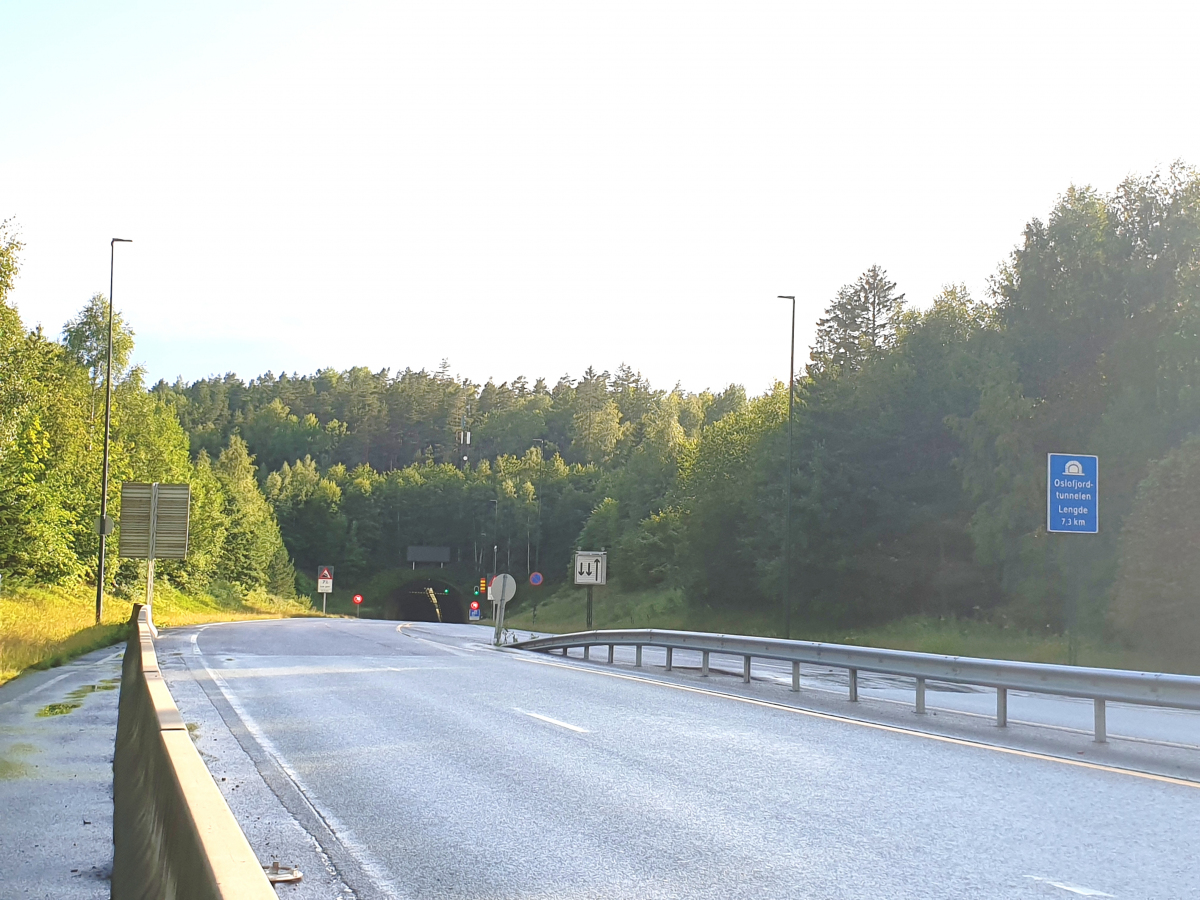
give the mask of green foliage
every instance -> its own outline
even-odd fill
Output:
[[[886,272],[879,265],[871,267],[853,283],[843,286],[817,326],[816,343],[812,352],[812,371],[856,371],[865,363],[893,345],[898,325],[903,314],[904,295],[895,293],[896,284],[888,279]]]
[[[408,545],[450,546],[455,572],[542,571],[551,589],[568,578],[573,549],[608,547],[615,589],[674,598],[681,618],[699,622],[779,622],[785,582],[801,627],[833,633],[893,621],[985,619],[1041,635],[1074,626],[1096,638],[1110,628],[1143,645],[1164,631],[1186,606],[1186,520],[1153,522],[1153,506],[1190,487],[1191,435],[1200,434],[1200,176],[1177,164],[1164,173],[1129,179],[1108,196],[1084,186],[1068,189],[1044,221],[1032,219],[982,301],[949,284],[924,309],[911,308],[881,266],[873,266],[831,297],[803,376],[795,384],[795,417],[789,423],[786,383],[752,399],[736,384],[719,393],[656,390],[630,366],[573,379],[472,383],[437,372],[353,369],[241,379],[233,375],[143,388],[140,371],[121,368],[114,392],[114,483],[131,478],[191,481],[194,493],[192,558],[162,568],[178,584],[282,593],[319,563],[336,563],[340,582],[367,583],[405,565]],[[95,404],[99,297],[67,328],[65,347],[26,330],[4,297],[15,276],[18,241],[0,228],[0,570],[48,580],[77,579],[93,571],[98,480]],[[1066,449],[1102,456],[1102,534],[1068,544],[1045,533],[1045,453]],[[115,569],[118,587],[131,584],[138,570],[127,564]]]
[[[291,569],[275,517],[255,478],[255,466],[244,441],[234,436],[213,467],[213,472],[224,494],[226,531],[218,578],[246,592],[262,587],[294,597],[294,573]]]
[[[107,298],[101,292],[93,295],[78,315],[63,327],[63,344],[70,360],[87,372],[91,389],[90,418],[94,419],[106,375],[109,345],[109,314]],[[122,316],[114,310],[112,317],[112,373],[114,378],[120,378],[126,371],[134,343],[134,334],[127,326]]]
[[[17,274],[19,243],[0,227],[0,574],[30,582],[71,585],[95,577],[99,542],[94,526],[99,509],[103,431],[103,389],[107,360],[107,302],[95,294],[65,329],[62,345],[47,340],[40,330],[27,332],[5,296]],[[245,444],[236,439],[221,454],[215,470],[205,452],[190,460],[189,439],[179,421],[173,396],[145,390],[140,369],[128,369],[133,335],[117,312],[114,316],[113,391],[109,510],[120,521],[120,485],[127,481],[189,482],[193,492],[189,559],[161,562],[157,572],[167,590],[170,584],[201,592],[222,578],[243,594],[269,589],[278,596],[294,596],[294,577],[273,511],[260,491]],[[108,541],[107,586],[124,594],[139,590],[146,566],[138,561],[117,559],[118,540]]]
[[[1149,650],[1174,661],[1195,660],[1200,641],[1200,596],[1195,589],[1200,580],[1200,558],[1195,551],[1200,535],[1200,438],[1191,438],[1170,452],[1164,459],[1152,464],[1138,489],[1135,504],[1120,537],[1120,565],[1110,619],[1120,635],[1140,649]]]

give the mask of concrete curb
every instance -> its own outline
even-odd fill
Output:
[[[159,670],[148,615],[140,604],[133,607],[133,624],[124,659],[113,770],[114,812],[113,822],[114,854],[111,895],[114,900],[154,900],[170,898],[181,900],[274,900],[276,894],[238,824],[196,750]]]

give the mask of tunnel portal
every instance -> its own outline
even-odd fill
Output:
[[[397,620],[439,622],[438,611],[442,622],[461,624],[467,622],[464,597],[460,589],[447,581],[435,577],[414,579],[394,589],[389,595],[386,603],[385,614],[387,618]],[[430,596],[430,590],[436,600],[436,607]]]

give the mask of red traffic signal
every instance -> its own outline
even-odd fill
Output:
[[[470,604],[470,610],[477,610],[481,607],[478,601],[472,601]]]
[[[353,600],[354,604],[360,604],[364,601],[362,595],[354,595]]]

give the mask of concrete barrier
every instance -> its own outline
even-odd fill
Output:
[[[114,763],[114,856],[111,886],[112,900],[233,900],[273,900],[277,896],[254,853],[195,748],[159,670],[146,610],[135,604],[123,665]]]

